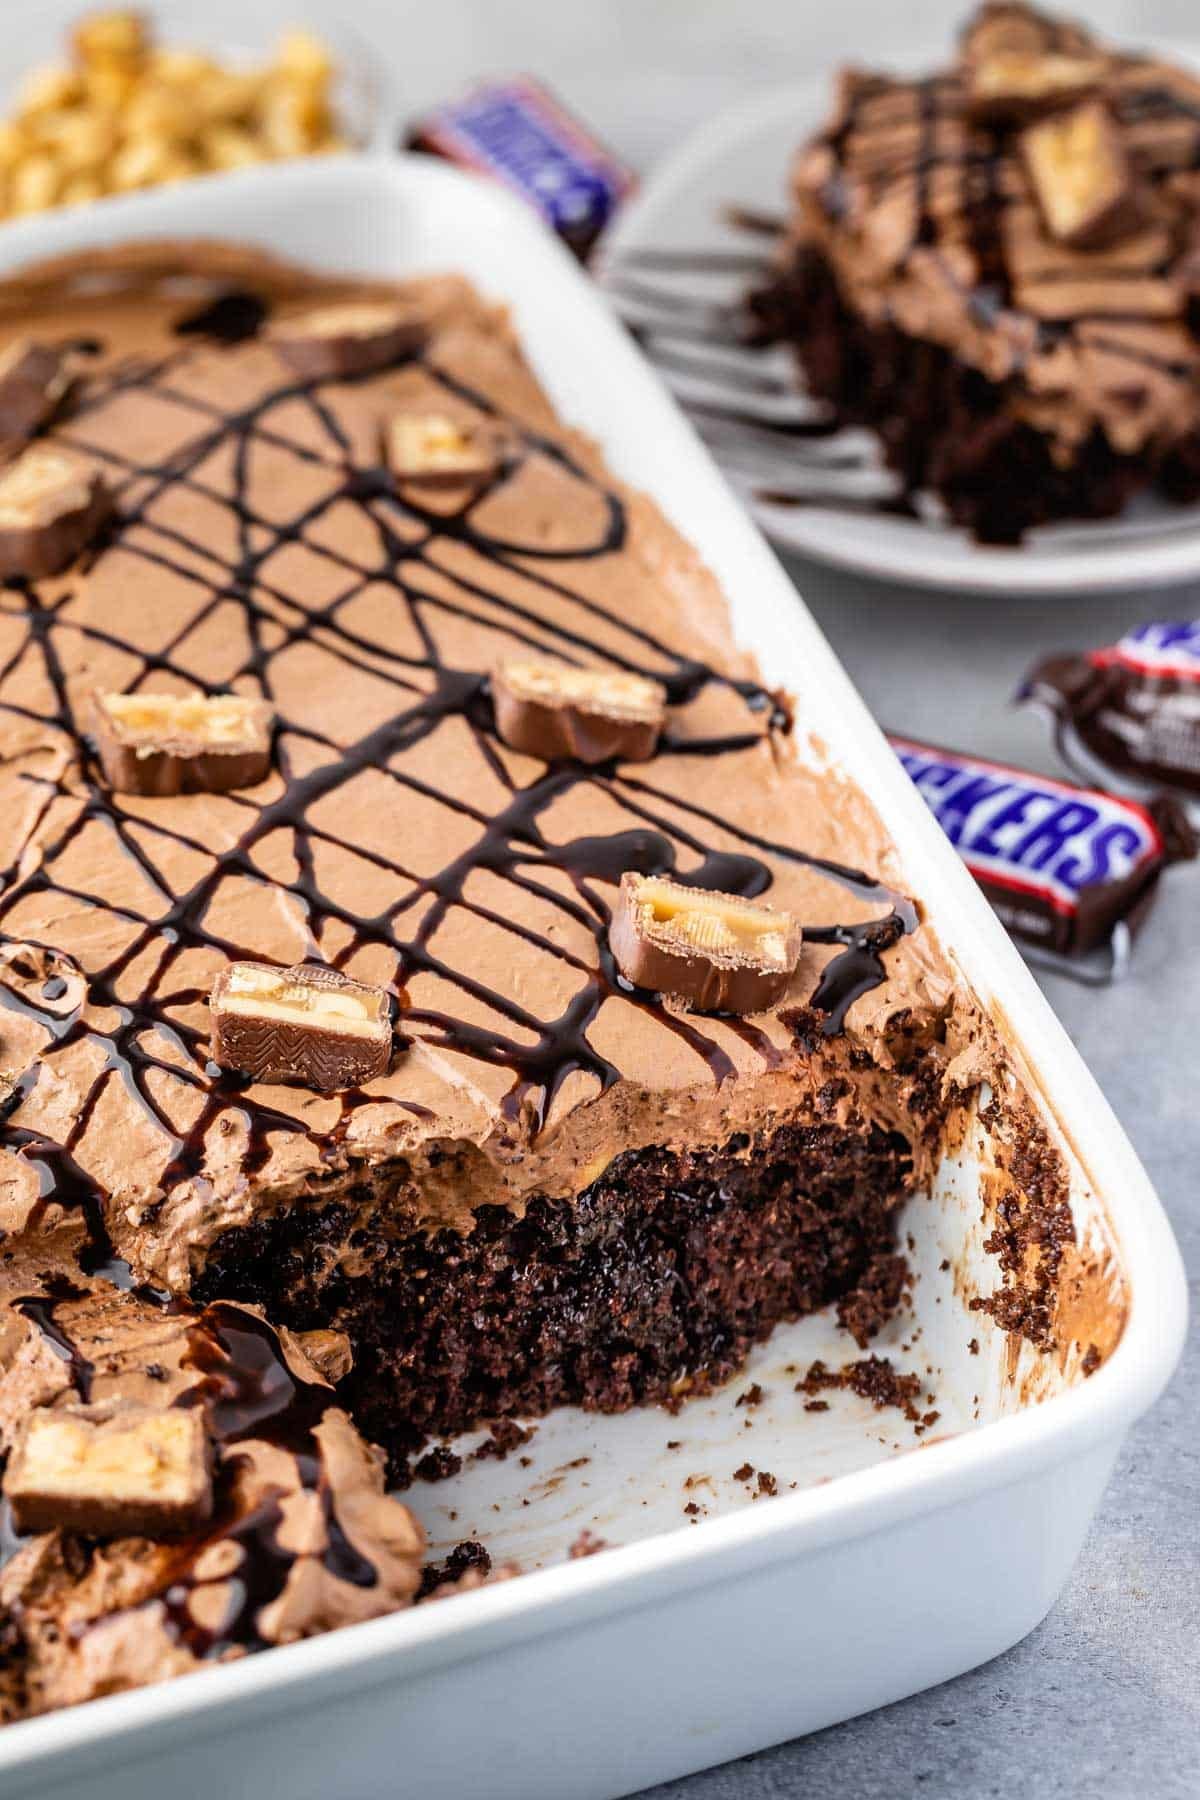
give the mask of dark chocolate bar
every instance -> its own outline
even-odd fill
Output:
[[[130,694],[99,694],[94,697],[93,715],[96,743],[106,780],[113,791],[148,796],[227,792],[257,785],[270,772],[273,709],[263,701],[235,695],[173,695],[137,692]]]
[[[1147,806],[994,762],[888,735],[895,752],[1005,925],[1016,937],[1066,955],[1083,954],[1107,944],[1119,922],[1135,931],[1151,905],[1164,867],[1195,855],[1197,843],[1179,807],[1165,795]]]
[[[771,1009],[783,999],[800,955],[802,927],[790,914],[734,895],[693,888],[673,880],[627,872],[622,877],[609,931],[610,947],[623,976],[635,986],[672,996],[697,1010],[747,1014]]]
[[[239,961],[222,970],[212,986],[212,1057],[220,1066],[245,1073],[259,1080],[291,1080],[322,1092],[358,1087],[388,1071],[392,1044],[391,1006],[385,989],[360,983],[327,966],[305,964],[289,968]]]
[[[510,659],[492,673],[492,697],[498,735],[508,746],[548,761],[571,757],[592,765],[615,758],[627,761],[647,761],[654,755],[665,717],[667,698],[665,689],[653,680],[626,671],[582,669],[543,660]]]

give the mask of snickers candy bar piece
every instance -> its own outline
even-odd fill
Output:
[[[52,416],[65,396],[73,377],[71,361],[62,350],[23,338],[13,341],[0,356],[0,444],[11,445],[28,439]]]
[[[512,748],[547,761],[573,758],[592,765],[614,758],[632,762],[649,760],[654,755],[666,715],[667,691],[656,681],[624,671],[581,669],[547,661],[516,659],[501,664],[492,675],[492,694],[497,733]]]
[[[270,343],[286,365],[305,380],[335,379],[381,371],[420,348],[427,334],[427,322],[410,307],[398,302],[354,302],[324,306],[280,321],[269,332]]]
[[[1043,707],[1053,719],[1057,746],[1065,761],[1085,780],[1100,780],[1138,792],[1164,784],[1200,797],[1200,621],[1167,621],[1142,624],[1114,644],[1077,654],[1045,658],[1027,674],[1017,699]]]
[[[56,574],[68,566],[98,533],[112,511],[112,496],[101,475],[75,454],[50,444],[38,444],[26,450],[0,475],[0,579],[40,578]]]
[[[484,426],[461,426],[444,414],[403,412],[390,419],[385,436],[385,455],[392,473],[401,481],[434,486],[482,483],[498,471],[502,459],[499,435]]]
[[[966,72],[967,102],[972,119],[989,124],[1021,123],[1095,92],[1105,80],[1108,68],[1102,57],[1013,50],[997,50],[969,61]]]
[[[331,968],[315,964],[285,968],[250,962],[232,963],[217,976],[211,992],[212,1058],[224,1068],[242,1071],[259,1080],[290,1080],[321,1092],[361,1086],[388,1071],[392,1047],[391,1007],[386,990],[358,982]]]
[[[1020,139],[1021,152],[1037,205],[1050,236],[1067,247],[1085,249],[1103,244],[1132,229],[1138,220],[1133,174],[1118,127],[1106,103],[1094,99],[1048,117],[1026,128]]]
[[[95,1418],[80,1410],[40,1409],[26,1416],[18,1432],[3,1484],[19,1534],[59,1529],[99,1537],[134,1536],[164,1537],[194,1531],[208,1520],[212,1507],[210,1448],[203,1415],[199,1410],[134,1408]]]
[[[407,147],[432,154],[503,183],[526,201],[581,259],[585,259],[606,225],[634,184],[632,172],[622,164],[540,83],[526,77],[480,83],[461,97],[430,112],[409,129]]]
[[[1165,796],[1146,806],[1096,791],[892,735],[892,747],[1008,930],[1018,938],[1067,955],[1083,954],[1111,941],[1113,930],[1122,920],[1134,931],[1151,905],[1163,868],[1196,854],[1196,842],[1178,805]]]
[[[669,879],[626,872],[622,877],[609,932],[610,946],[621,973],[634,985],[671,996],[697,1010],[747,1014],[771,1009],[783,999],[799,956],[803,934],[799,923],[788,913],[732,895],[693,888]]]
[[[265,702],[234,695],[184,696],[138,692],[130,694],[100,694],[94,697],[95,738],[104,774],[112,791],[158,797],[200,793],[222,793],[253,786],[263,780],[271,767],[271,735],[274,713]]]

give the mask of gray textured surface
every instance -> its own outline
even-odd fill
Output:
[[[655,1800],[878,1800],[991,1800],[991,1796],[1188,1800],[1200,1793],[1200,1550],[1196,1547],[1200,1485],[1200,1339],[1194,1327],[1185,1361],[1167,1394],[1130,1439],[1073,1577],[1047,1621],[1016,1649],[958,1681],[796,1743],[654,1790]],[[796,581],[879,720],[915,735],[1056,770],[1046,729],[1035,716],[1012,710],[1006,702],[1027,662],[1043,650],[1103,641],[1137,619],[1197,615],[1200,597],[1194,589],[1085,602],[980,603],[914,594],[794,563]],[[1185,867],[1168,878],[1124,984],[1102,991],[1043,975],[1046,991],[1128,1130],[1173,1220],[1190,1272],[1194,1309],[1200,1280],[1200,1109],[1196,1102],[1200,1008],[1200,870]]]

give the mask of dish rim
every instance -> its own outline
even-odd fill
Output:
[[[737,562],[737,592],[728,591],[740,638],[766,657],[772,638],[825,694],[824,709],[855,740],[853,778],[866,789],[901,850],[907,880],[917,868],[943,943],[968,946],[951,952],[985,1005],[1002,1012],[1006,1032],[1030,1069],[1040,1104],[1075,1150],[1118,1246],[1130,1307],[1122,1339],[1096,1374],[1063,1393],[971,1430],[732,1515],[705,1520],[459,1597],[458,1604],[401,1612],[166,1683],[104,1698],[0,1729],[0,1774],[25,1773],[138,1730],[148,1736],[206,1713],[279,1696],[274,1710],[285,1710],[306,1685],[337,1684],[355,1670],[376,1686],[401,1658],[412,1673],[548,1631],[565,1621],[642,1605],[684,1583],[706,1585],[785,1556],[793,1558],[1021,1480],[1065,1458],[1116,1438],[1164,1387],[1182,1347],[1187,1295],[1178,1249],[1153,1187],[1099,1089],[992,912],[905,774],[791,583],[680,412],[613,316],[602,294],[519,201],[498,188],[426,158],[361,154],[232,173],[221,190],[226,239],[272,245],[272,199],[341,204],[416,195],[458,208],[466,228],[503,234],[573,318],[571,346],[591,341],[589,386],[602,413],[601,388],[636,398],[638,437],[653,433],[656,459],[684,469],[690,490],[688,535],[729,588],[722,566]],[[0,276],[46,257],[126,238],[211,238],[187,215],[203,184],[186,194],[161,190],[107,202],[100,215],[59,213],[19,222],[0,236]],[[744,610],[750,594],[758,611],[749,635]],[[620,471],[622,443],[606,445]],[[536,367],[539,348],[521,332]],[[521,299],[507,296],[520,320]]]

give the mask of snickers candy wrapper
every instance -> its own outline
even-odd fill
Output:
[[[1178,788],[1200,806],[1200,621],[1145,623],[1113,645],[1078,654],[1047,657],[1032,668],[1017,695],[1020,701],[1042,707],[1053,720],[1057,748],[1071,769],[1085,780],[1099,780],[1138,795],[1162,786]]]
[[[436,155],[460,166],[496,178],[533,206],[581,260],[585,260],[611,217],[634,185],[634,176],[545,87],[528,76],[480,82],[461,97],[430,112],[411,127],[405,140],[408,148]]]
[[[1197,841],[1180,806],[1167,795],[1143,804],[896,736],[888,736],[893,749],[1006,927],[1018,939],[1071,958],[1108,945],[1120,923],[1135,932],[1151,905],[1164,867],[1196,855]]]

